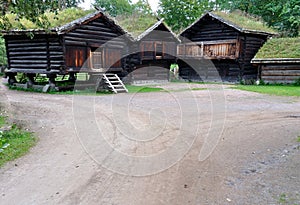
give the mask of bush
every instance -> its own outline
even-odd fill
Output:
[[[295,81],[294,85],[296,86],[300,86],[300,78],[299,78]]]

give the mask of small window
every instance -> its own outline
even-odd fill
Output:
[[[156,57],[157,59],[162,58],[163,54],[163,46],[162,42],[156,42]]]

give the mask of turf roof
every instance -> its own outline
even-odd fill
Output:
[[[53,13],[46,13],[46,15],[50,22],[51,23],[50,28],[53,28],[62,26],[71,22],[75,20],[83,17],[96,11],[94,10],[85,10],[74,8],[69,8],[58,12],[58,14],[57,15]],[[19,24],[19,22],[15,20],[17,19],[15,14],[7,14],[7,16],[9,20],[12,25],[12,29],[18,29],[20,22],[25,28],[26,29],[42,29],[37,26],[37,25],[30,21],[26,19],[21,19]]]
[[[229,12],[227,12],[215,11],[211,13],[220,17],[225,20],[225,21],[233,24],[233,26],[236,26],[240,28],[245,31],[255,31],[264,32],[274,34],[278,33],[273,29],[267,26],[266,23],[261,20],[250,15],[239,11]]]
[[[134,37],[136,38],[146,31],[149,28],[155,24],[158,20],[155,16],[151,15],[145,15],[135,14],[131,16],[118,16],[116,19],[120,25]]]
[[[296,37],[298,38],[275,38],[268,40],[256,55],[254,59],[266,59],[287,58],[296,58],[300,59],[300,37]]]

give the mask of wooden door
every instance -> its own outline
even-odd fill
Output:
[[[122,59],[121,51],[120,49],[106,48],[105,51],[105,57],[104,62],[105,68],[119,68],[123,67],[121,65],[121,57]]]
[[[86,49],[86,47],[74,46],[67,46],[66,49],[66,66],[70,68],[76,69],[77,70],[81,68],[84,64],[87,58]]]

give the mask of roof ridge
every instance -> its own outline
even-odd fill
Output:
[[[140,41],[141,40],[150,33],[156,29],[159,25],[163,24],[172,35],[179,43],[180,41],[180,40],[176,34],[164,23],[164,18],[158,19],[160,18],[156,18],[159,20],[157,22],[147,29],[141,34],[136,38],[136,41]]]
[[[191,28],[206,16],[208,15],[233,28],[242,33],[253,33],[263,35],[275,35],[276,33],[269,32],[257,30],[247,29],[248,28],[243,28],[235,23],[231,21],[226,19],[219,15],[213,12],[206,12],[185,29],[178,35],[181,35],[189,29]]]

